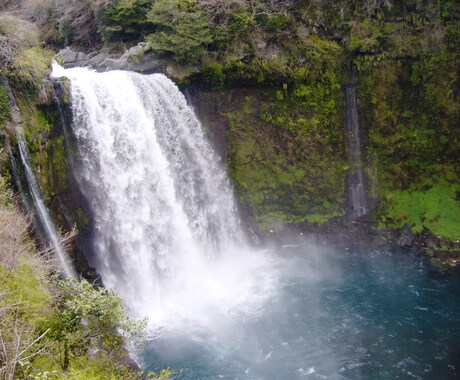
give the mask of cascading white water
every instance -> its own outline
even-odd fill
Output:
[[[365,191],[365,184],[363,170],[359,121],[356,96],[356,85],[350,85],[345,88],[346,98],[346,122],[348,138],[348,158],[350,166],[350,169],[348,177],[350,194],[349,199],[351,212],[354,217],[361,217],[367,214],[368,210]]]
[[[176,86],[162,74],[147,75],[118,71],[98,73],[81,68],[65,70],[54,64],[53,77],[66,76],[71,80],[73,119],[73,132],[76,138],[79,157],[75,175],[92,210],[95,228],[93,242],[95,253],[94,263],[105,284],[120,293],[132,310],[150,317],[152,324],[169,324],[189,318],[207,320],[215,308],[224,314],[243,312],[256,309],[269,294],[273,279],[266,269],[270,264],[268,259],[247,250],[230,184],[218,157],[209,145],[199,122]]]
[[[30,193],[31,193],[35,210],[39,221],[44,230],[46,237],[49,241],[51,248],[56,254],[61,264],[63,271],[63,275],[68,278],[72,277],[76,277],[76,273],[65,250],[61,245],[59,236],[49,214],[49,213],[45,205],[33,171],[30,164],[30,159],[27,147],[21,135],[17,134],[19,153],[26,177]]]

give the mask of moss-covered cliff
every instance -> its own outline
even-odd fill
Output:
[[[216,81],[216,73],[211,79],[208,72],[204,76],[205,88],[200,91],[200,102],[204,125],[212,124],[212,118],[221,117],[225,127],[227,150],[227,161],[230,174],[234,179],[242,202],[251,210],[263,229],[272,228],[281,223],[321,222],[333,217],[342,215],[345,164],[343,134],[343,98],[341,89],[342,59],[340,47],[336,43],[314,38],[304,40],[300,55],[305,57],[309,62],[302,65],[290,65],[280,57],[264,62],[253,61],[221,72],[228,85],[212,86]]]
[[[407,59],[392,60],[384,61],[368,70],[363,70],[360,76],[360,104],[368,135],[367,152],[373,197],[381,201],[377,215],[380,220],[398,226],[408,223],[412,225],[415,231],[421,232],[423,228],[428,228],[436,235],[457,241],[460,236],[460,211],[457,195],[459,191],[459,162],[460,112],[459,91],[460,79],[458,75],[460,67],[459,54],[444,50],[438,54]]]

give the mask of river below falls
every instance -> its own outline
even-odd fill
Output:
[[[158,326],[133,354],[143,369],[154,372],[169,367],[175,372],[174,379],[426,379],[460,379],[460,279],[458,274],[442,275],[432,271],[419,259],[409,255],[375,251],[367,252],[338,251],[306,245],[280,246],[262,253],[273,258],[276,275],[276,288],[254,313],[219,315],[220,322],[211,327],[197,323],[192,318],[172,327]]]

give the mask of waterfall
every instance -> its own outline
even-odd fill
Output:
[[[76,277],[76,273],[65,250],[61,244],[60,239],[52,220],[43,200],[43,198],[34,173],[30,163],[31,162],[26,144],[20,134],[17,134],[18,143],[18,147],[22,165],[23,166],[29,189],[33,201],[33,205],[40,225],[44,230],[45,238],[48,242],[60,261],[63,271],[63,275],[68,278],[72,277]]]
[[[247,281],[253,281],[249,274],[255,267],[254,255],[243,254],[245,242],[231,185],[220,160],[207,140],[202,127],[177,87],[162,74],[143,75],[131,72],[116,71],[97,73],[84,68],[64,69],[54,64],[53,77],[65,76],[70,79],[73,118],[72,131],[75,137],[78,155],[74,163],[75,176],[91,208],[94,227],[92,242],[95,256],[89,259],[101,275],[105,285],[116,290],[132,310],[155,319],[169,308],[175,309],[168,314],[189,314],[186,309],[195,309],[195,315],[210,313],[209,304],[204,301],[211,298],[230,307],[240,302],[233,297],[244,298],[248,290],[243,289]],[[230,263],[226,268],[215,264],[226,260]]]
[[[357,107],[356,85],[352,84],[346,86],[345,90],[346,100],[346,117],[347,139],[348,144],[347,148],[348,159],[350,168],[348,173],[349,205],[350,212],[353,217],[362,217],[368,213],[368,208],[366,198],[365,183],[363,169],[359,119]]]

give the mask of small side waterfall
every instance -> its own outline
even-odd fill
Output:
[[[361,147],[360,126],[357,105],[356,85],[350,84],[345,87],[346,103],[346,120],[347,142],[347,153],[349,165],[349,170],[347,175],[349,195],[348,200],[348,209],[352,217],[362,217],[368,213],[365,185],[365,179],[363,171],[363,167]]]
[[[28,202],[25,196],[25,191],[19,178],[17,178],[17,184],[20,191],[23,202],[26,207],[28,212],[35,212],[38,222],[43,229],[44,238],[60,260],[64,276],[68,278],[71,277],[76,277],[76,273],[72,266],[70,260],[60,242],[60,239],[53,222],[46,207],[33,170],[30,163],[31,162],[27,146],[20,133],[17,132],[18,148],[21,161],[25,174],[29,191],[32,197],[32,205]],[[0,76],[1,80],[7,91],[10,102],[10,106],[12,113],[13,122],[19,126],[19,129],[22,125],[22,121],[21,116],[7,79],[5,73],[2,72]],[[16,177],[18,174],[17,164],[11,152],[10,153],[12,168]]]
[[[61,244],[59,236],[47,209],[44,203],[42,195],[32,168],[30,162],[31,162],[26,144],[20,134],[17,134],[18,143],[18,147],[22,165],[23,166],[29,189],[33,201],[33,205],[39,222],[44,231],[46,239],[57,256],[61,263],[63,271],[63,275],[68,278],[77,276],[68,256]]]
[[[241,227],[236,204],[231,186],[220,160],[209,144],[199,122],[187,104],[185,97],[171,81],[161,74],[145,75],[120,71],[98,73],[82,68],[66,69],[54,64],[53,77],[66,76],[71,80],[71,89],[73,120],[72,131],[75,137],[78,154],[74,163],[75,176],[92,210],[94,228],[92,242],[95,254],[90,260],[102,277],[104,284],[121,294],[131,309],[155,319],[161,314],[177,315],[184,314],[184,318],[209,317],[210,309],[218,303],[232,307],[245,300],[256,276],[252,271],[260,269],[251,253],[243,255],[246,239]],[[228,260],[226,266],[216,265],[223,260]]]

